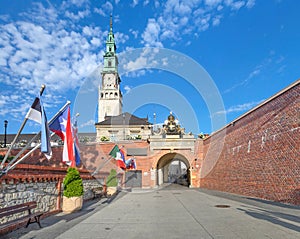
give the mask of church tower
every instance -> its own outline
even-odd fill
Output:
[[[102,78],[102,82],[99,88],[98,111],[98,122],[104,121],[106,116],[116,116],[122,114],[122,95],[120,89],[120,83],[121,81],[118,72],[118,59],[116,55],[116,48],[114,36],[112,28],[112,14],[110,17],[110,30],[107,37],[106,44],[106,51],[104,57],[104,64],[103,69],[101,73]]]

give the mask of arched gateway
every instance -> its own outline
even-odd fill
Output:
[[[181,154],[175,153],[168,153],[162,156],[161,156],[157,162],[156,169],[156,182],[158,186],[163,184],[166,183],[176,183],[181,184],[185,186],[189,186],[190,184],[189,172],[190,170],[190,163],[186,157]]]

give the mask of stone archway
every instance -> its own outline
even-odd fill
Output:
[[[156,167],[156,185],[159,186],[163,184],[164,183],[178,183],[187,186],[189,185],[189,174],[190,164],[186,157],[180,154],[176,153],[168,153],[159,158]],[[178,166],[176,169],[176,162],[178,162]],[[185,177],[181,178],[180,177],[181,175]],[[181,180],[180,182],[177,180]],[[175,167],[172,166],[175,165]]]

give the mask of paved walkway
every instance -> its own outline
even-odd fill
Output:
[[[47,238],[51,239],[58,238],[64,239],[89,238],[152,238],[206,238],[264,238],[293,239],[300,238],[300,207],[291,206],[211,191],[184,188],[172,185],[163,189],[154,191],[136,190],[130,193],[121,192],[111,202],[104,199],[86,202],[82,211],[66,215],[62,213],[43,219],[42,224],[43,228],[39,229],[37,225],[32,224],[27,228],[23,228],[6,235],[2,238],[42,239]]]

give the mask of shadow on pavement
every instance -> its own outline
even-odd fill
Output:
[[[276,224],[281,226],[295,231],[300,232],[300,227],[294,224],[287,222],[289,219],[289,221],[298,223],[300,222],[300,218],[296,216],[288,214],[278,212],[274,212],[260,209],[246,209],[236,208],[239,210],[247,214],[248,215],[253,217],[259,219],[271,222],[271,223]]]
[[[288,208],[298,210],[300,211],[300,206],[293,205],[289,204],[285,204],[281,202],[269,201],[257,198],[251,198],[247,197],[248,200],[250,200],[263,203],[266,204],[268,204],[281,207],[286,208]]]
[[[47,217],[41,220],[42,229],[34,224],[30,225],[26,228],[23,227],[16,230],[7,234],[0,236],[1,239],[13,239],[24,238],[37,239],[41,238],[47,238],[52,239],[58,236],[73,227],[87,218],[105,207],[111,203],[119,198],[124,196],[126,193],[119,192],[114,195],[108,198],[103,198],[84,201],[83,208],[79,211],[67,214],[61,212],[57,214]]]

